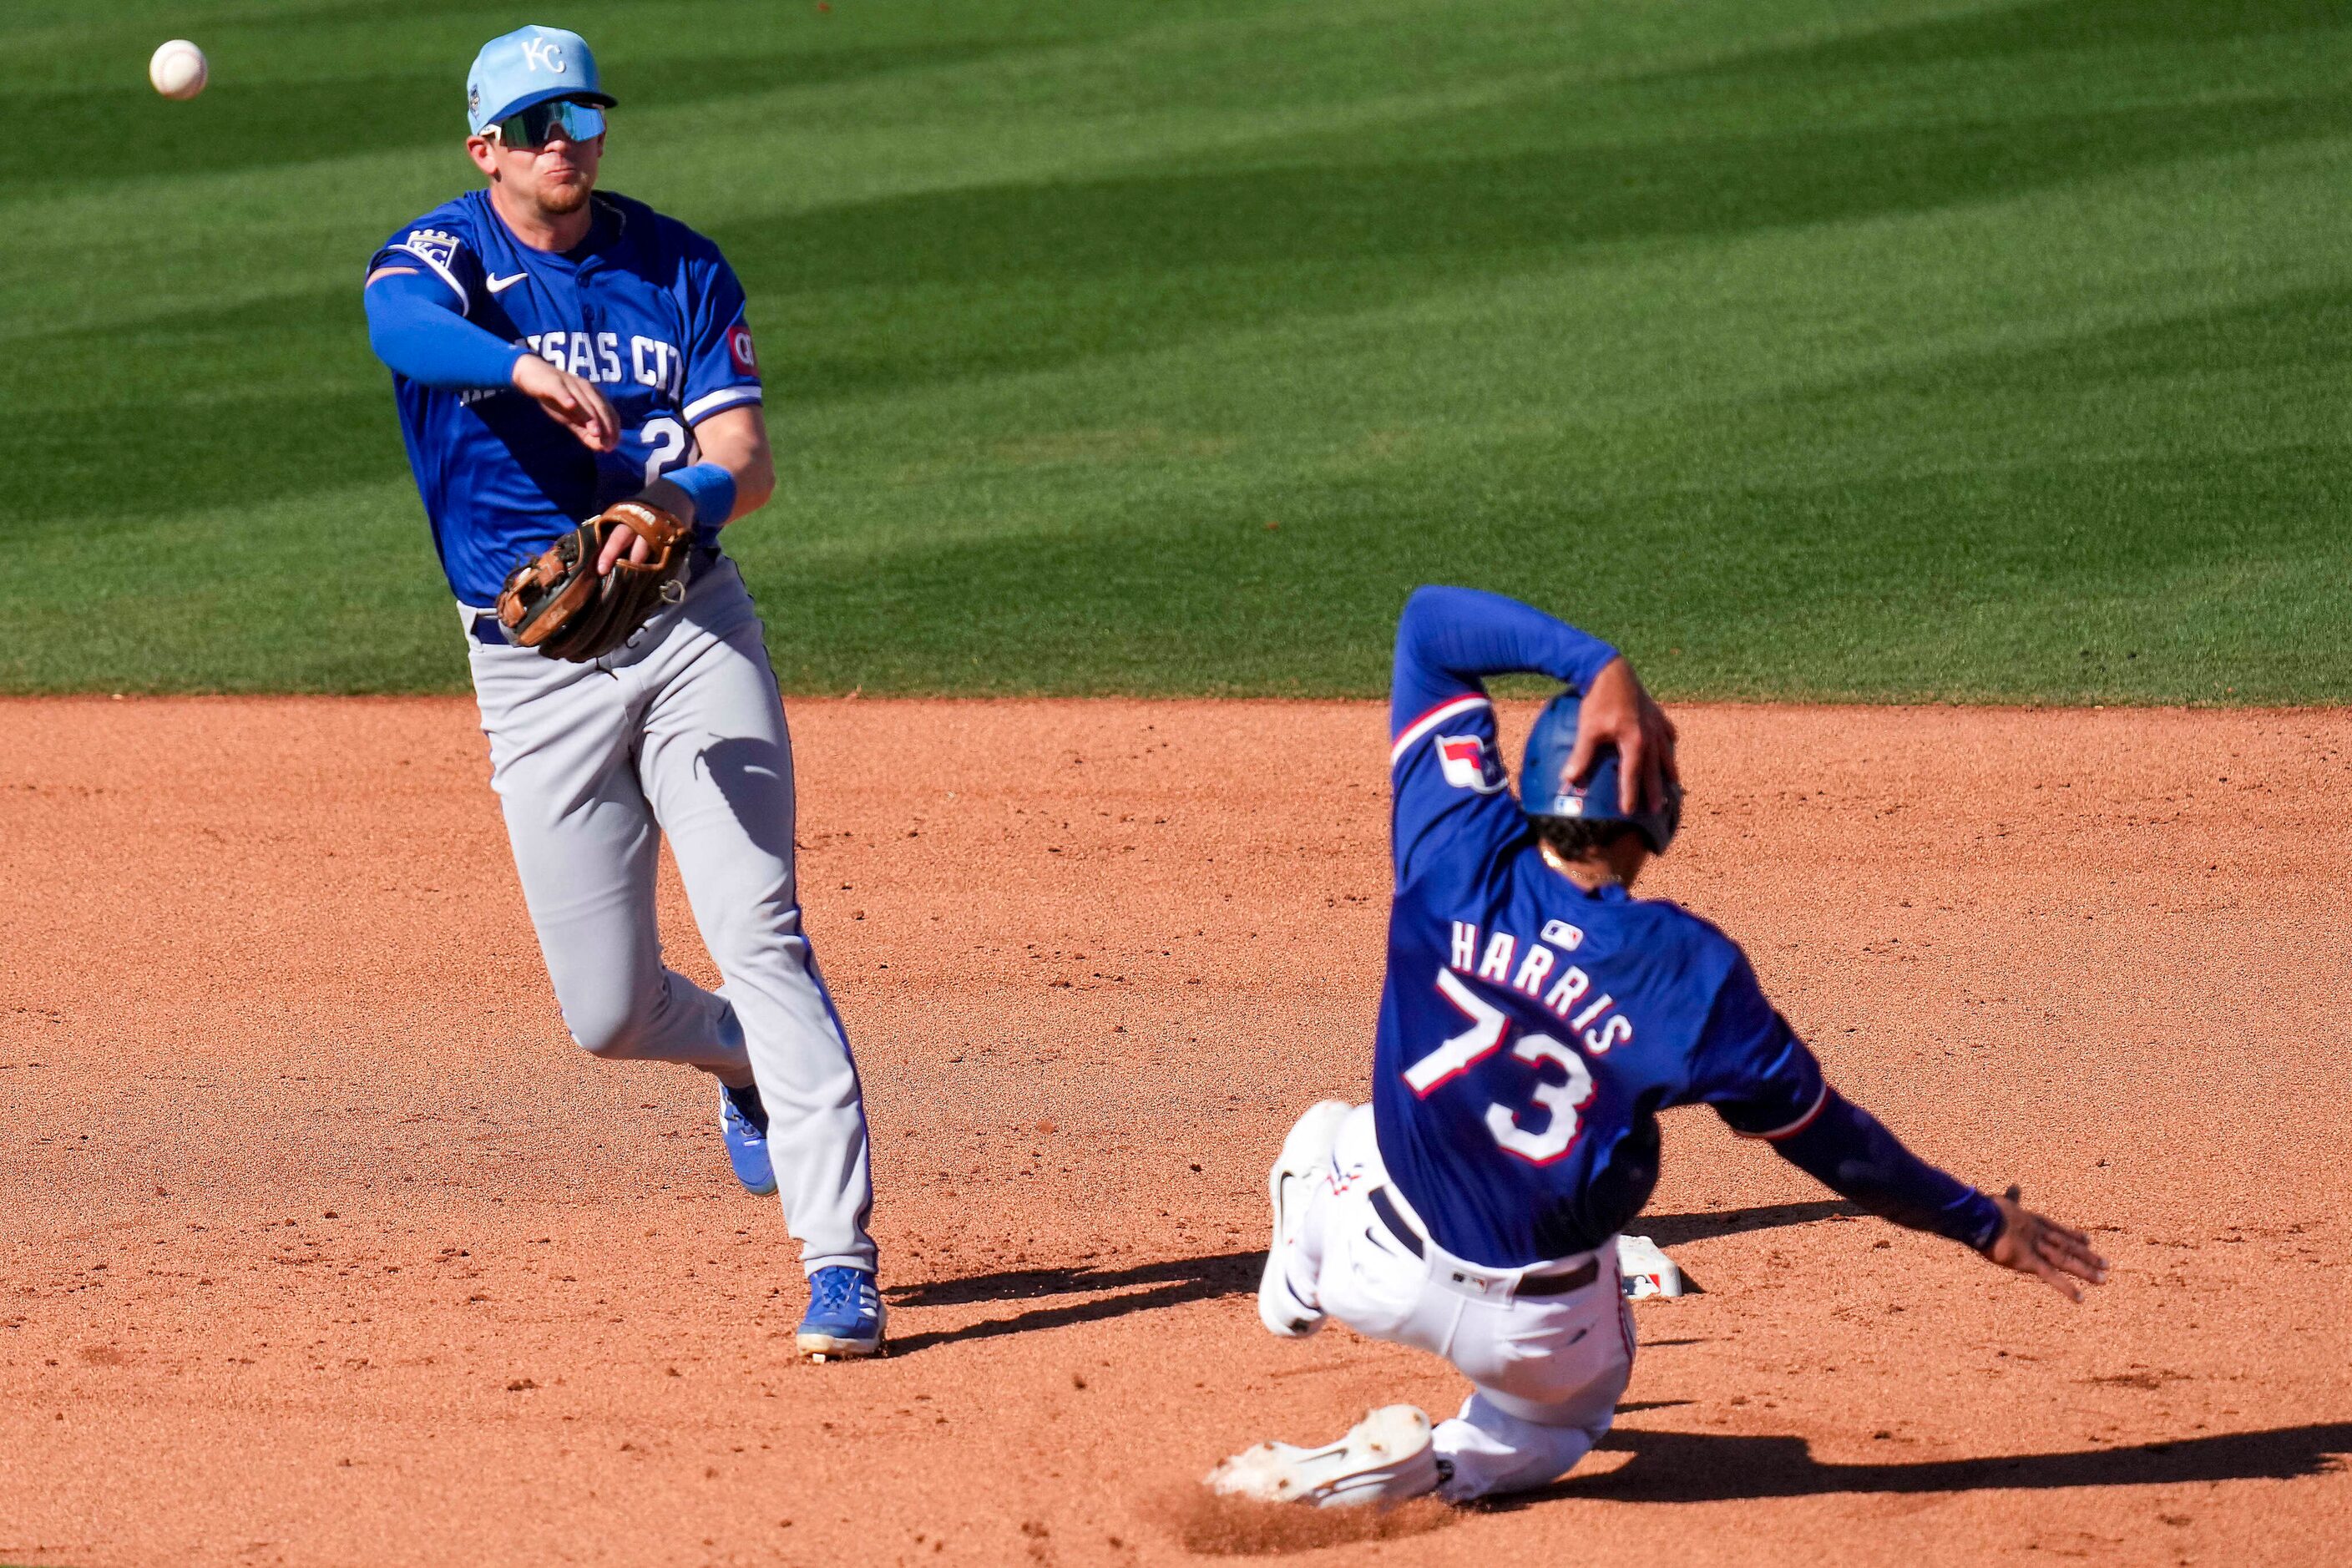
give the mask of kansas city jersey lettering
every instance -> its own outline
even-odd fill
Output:
[[[571,253],[545,253],[520,244],[478,190],[446,205],[397,232],[369,266],[425,270],[450,288],[467,321],[602,389],[616,413],[621,437],[614,451],[594,454],[510,386],[443,391],[394,378],[404,439],[450,587],[463,604],[490,605],[507,574],[571,527],[668,471],[697,460],[693,426],[714,415],[762,398],[742,289],[716,247],[694,231],[628,198],[597,194],[590,237]]]
[[[559,330],[524,335],[522,343],[549,363],[600,386],[629,382],[677,396],[683,392],[685,359],[676,343],[639,335],[629,335],[625,353],[621,333]]]

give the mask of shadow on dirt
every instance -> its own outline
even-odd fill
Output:
[[[923,1308],[1108,1290],[1142,1285],[1192,1289],[1193,1299],[1253,1289],[1265,1253],[1255,1251],[1167,1260],[1119,1268],[1099,1268],[1089,1265],[1017,1270],[927,1282],[887,1290],[892,1306]]]
[[[1086,1265],[1024,1269],[919,1283],[885,1291],[893,1309],[919,1309],[1115,1291],[1127,1292],[1039,1309],[950,1330],[913,1334],[892,1342],[892,1354],[901,1356],[937,1345],[1063,1327],[1253,1291],[1265,1254],[1252,1251],[1167,1260],[1112,1269]],[[1824,1200],[1706,1213],[1653,1215],[1635,1222],[1643,1233],[1667,1246],[1724,1235],[1858,1216],[1863,1212],[1844,1201]]]
[[[1633,1452],[1632,1460],[1609,1474],[1575,1478],[1486,1506],[1504,1511],[1553,1500],[1593,1499],[1654,1502],[1744,1500],[1831,1494],[1902,1494],[2168,1484],[2260,1479],[2288,1479],[2340,1470],[2352,1448],[2352,1421],[2140,1444],[2106,1449],[1883,1465],[1825,1463],[1815,1460],[1803,1438],[1619,1430],[1604,1440],[1601,1448]]]
[[[893,1308],[922,1308],[1107,1291],[1127,1291],[971,1323],[961,1328],[893,1339],[890,1352],[895,1358],[938,1345],[1069,1326],[1254,1290],[1264,1253],[1249,1252],[1177,1259],[1108,1270],[1080,1267],[1020,1270],[919,1284],[887,1293]]]
[[[1644,1214],[1628,1224],[1629,1231],[1649,1237],[1664,1247],[1724,1236],[1828,1221],[1849,1221],[1865,1216],[1865,1211],[1843,1199],[1823,1199],[1720,1211],[1671,1214]]]

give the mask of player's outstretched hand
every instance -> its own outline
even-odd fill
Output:
[[[1581,782],[1595,764],[1598,747],[1612,742],[1621,757],[1619,810],[1627,814],[1664,803],[1666,780],[1680,781],[1675,755],[1676,728],[1642,686],[1627,659],[1621,656],[1603,667],[1580,703],[1578,734],[1564,773],[1570,780]]]
[[[2020,1188],[2014,1185],[1995,1201],[2003,1215],[2002,1227],[1986,1254],[1994,1263],[2041,1279],[2075,1302],[2083,1299],[2078,1280],[2099,1285],[2106,1279],[2107,1263],[2091,1249],[2087,1236],[2021,1206]]]
[[[518,359],[509,376],[515,387],[538,403],[548,415],[574,434],[586,446],[597,452],[612,451],[618,443],[618,420],[609,401],[595,386],[531,354]]]

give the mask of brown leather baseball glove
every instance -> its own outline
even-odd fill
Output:
[[[509,575],[497,603],[497,616],[509,641],[552,658],[581,663],[595,659],[622,646],[662,605],[680,598],[691,536],[691,527],[670,512],[639,500],[616,502]],[[650,558],[639,563],[624,556],[601,578],[595,566],[607,539],[618,529],[628,529],[647,541]]]

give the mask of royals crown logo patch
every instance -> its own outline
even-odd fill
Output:
[[[446,272],[453,266],[455,255],[462,243],[456,235],[426,227],[410,231],[397,247],[416,256]]]

